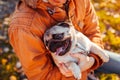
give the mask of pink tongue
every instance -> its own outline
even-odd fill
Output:
[[[56,50],[56,55],[60,54],[63,50],[63,48],[61,47]]]

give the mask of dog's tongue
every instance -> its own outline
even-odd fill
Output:
[[[61,48],[57,48],[56,53],[56,55],[58,55],[65,50],[64,49],[63,47],[59,47]]]

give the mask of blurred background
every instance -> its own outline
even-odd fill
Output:
[[[8,33],[7,32],[9,25],[10,20],[10,16],[11,16],[15,8],[15,4],[16,4],[18,0],[0,0],[0,80],[27,80],[27,79],[24,74],[20,63],[13,50],[9,43]],[[94,6],[98,16],[100,24],[100,27],[104,44],[105,49],[113,52],[117,52],[114,54],[119,54],[120,52],[120,0],[92,0],[92,2]],[[100,80],[120,80],[120,75],[115,74],[111,74],[99,73],[101,74],[97,75]]]

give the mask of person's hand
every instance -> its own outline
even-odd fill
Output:
[[[64,63],[59,63],[61,64],[58,64],[59,69],[62,74],[66,77],[70,77],[73,76],[72,72],[70,71]]]
[[[60,63],[56,60],[54,58],[54,61],[57,66],[62,74],[63,75],[66,77],[70,77],[74,75],[72,73],[64,63]]]
[[[82,72],[87,70],[88,69],[92,67],[95,61],[96,60],[92,57],[90,57],[81,53],[76,53],[72,54],[71,52],[71,56],[72,56],[78,59],[79,61],[78,60],[78,65],[79,65]]]

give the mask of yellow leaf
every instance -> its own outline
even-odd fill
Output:
[[[4,65],[6,64],[8,60],[4,58],[1,60],[3,66]]]
[[[12,65],[7,65],[6,68],[6,70],[10,70],[11,66]]]
[[[10,75],[10,80],[17,80],[17,77],[13,75],[11,77]]]

